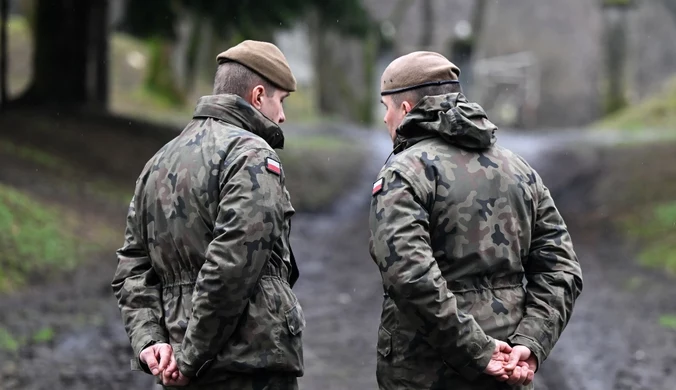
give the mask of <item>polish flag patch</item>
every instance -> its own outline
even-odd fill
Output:
[[[282,166],[279,162],[274,160],[269,157],[265,160],[265,168],[276,175],[281,175],[282,173]]]
[[[266,161],[266,169],[271,172],[277,175],[281,175],[281,163],[271,158],[267,158]]]
[[[378,193],[382,191],[384,183],[384,178],[380,178],[373,184],[372,195],[374,196],[378,194]]]

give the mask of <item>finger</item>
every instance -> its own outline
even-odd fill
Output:
[[[167,373],[167,376],[173,376],[177,373],[178,369],[177,362],[174,354],[170,352],[170,357],[169,362],[167,366],[164,371],[165,372]]]
[[[173,380],[173,372],[172,372],[167,369],[165,369],[162,373],[162,378],[163,382],[167,383]]]
[[[152,350],[147,350],[142,353],[140,357],[142,362],[146,364],[153,375],[157,375],[161,372],[160,371],[158,367],[158,362],[155,355]]]
[[[512,352],[512,348],[507,343],[500,341],[498,341],[499,351],[505,353],[509,354]]]
[[[169,364],[173,354],[173,351],[170,345],[164,345],[160,348],[159,353],[160,357],[159,358],[159,367],[160,371],[164,371],[167,367]]]
[[[508,380],[509,378],[510,377],[506,374],[502,374],[504,375],[497,376],[496,379],[496,380],[500,382],[504,382]]]
[[[517,384],[520,379],[521,375],[521,369],[520,367],[516,367],[514,370],[514,371],[510,377],[507,381],[507,384],[512,385],[513,385]]]
[[[534,378],[534,372],[533,370],[529,370],[528,372],[526,381],[524,383],[525,386],[529,385],[533,382]]]
[[[510,354],[508,362],[505,365],[505,370],[510,371],[515,370],[519,361],[519,354],[514,351],[515,352]]]

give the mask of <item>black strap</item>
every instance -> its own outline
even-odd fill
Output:
[[[450,84],[460,83],[458,80],[443,80],[441,81],[433,81],[415,85],[384,91],[381,92],[381,96],[389,95],[407,91],[423,87],[430,86]]]

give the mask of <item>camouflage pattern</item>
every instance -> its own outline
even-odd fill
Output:
[[[468,102],[461,93],[425,98],[407,115],[398,129],[394,156],[381,170],[382,190],[374,189],[370,214],[371,254],[381,273],[385,293],[377,349],[378,353],[377,376],[380,389],[502,389],[511,387],[483,373],[493,351],[496,339],[527,346],[543,363],[570,319],[574,303],[582,288],[581,270],[566,226],[541,178],[521,157],[495,144],[495,128],[478,104]]]
[[[302,376],[303,368],[301,335],[305,325],[303,311],[291,289],[298,275],[289,242],[290,220],[294,212],[285,184],[283,168],[276,172],[268,168],[271,160],[280,161],[273,148],[283,147],[284,137],[279,127],[239,97],[232,94],[202,97],[196,108],[193,119],[180,135],[164,146],[146,165],[137,181],[134,196],[129,209],[124,246],[117,251],[118,267],[112,285],[136,357],[143,348],[153,342],[168,342],[173,346],[181,373],[191,378],[196,385],[225,381],[232,375],[273,372],[277,375]],[[141,366],[136,358],[131,363],[136,367]]]

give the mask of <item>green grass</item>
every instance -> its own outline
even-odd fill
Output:
[[[4,185],[0,185],[0,254],[0,292],[12,290],[21,287],[29,281],[32,276],[46,276],[55,272],[70,270],[78,264],[78,260],[86,258],[86,254],[98,249],[101,241],[89,240],[87,236],[78,234],[78,230],[83,228],[77,214],[67,212],[56,207],[47,205],[25,193]],[[106,233],[101,231],[102,227],[86,226],[90,235],[99,234],[102,238]]]
[[[663,270],[672,275],[676,275],[676,201],[663,203],[646,207],[632,214],[624,220],[623,224],[629,235],[639,240],[642,244],[642,248],[639,254],[639,261],[644,265]]]
[[[638,104],[632,105],[625,109],[617,113],[610,116],[595,124],[596,128],[636,131],[642,131],[648,129],[652,129],[667,132],[676,132],[676,78],[668,82],[662,91],[653,96],[646,99]]]
[[[8,330],[0,326],[0,351],[12,352],[16,352],[20,346],[20,341]]]
[[[33,335],[32,340],[35,343],[44,343],[52,341],[56,335],[54,330],[50,327],[45,327],[40,329]]]
[[[48,343],[54,340],[56,333],[53,328],[46,326],[34,332],[31,337],[24,336],[20,336],[3,327],[0,327],[0,352],[6,352],[15,353],[23,346],[30,343],[39,344]]]
[[[676,330],[676,315],[664,315],[659,318],[659,324],[663,327],[670,329]]]

